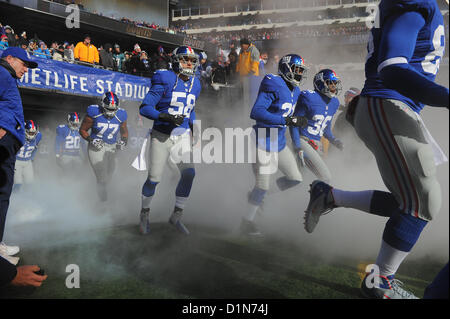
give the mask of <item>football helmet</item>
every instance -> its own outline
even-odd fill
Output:
[[[80,126],[80,121],[79,116],[77,112],[73,112],[68,114],[68,125],[70,129],[74,130],[78,130]]]
[[[180,46],[173,51],[173,58],[172,67],[175,72],[181,74],[188,76],[193,76],[199,64],[198,56],[190,46]],[[189,64],[190,61],[191,67]]]
[[[342,86],[341,81],[337,75],[333,70],[329,69],[320,70],[315,76],[313,83],[316,90],[325,95],[331,98],[337,96],[342,90]],[[329,85],[333,84],[335,87],[335,92],[331,92]]]
[[[119,108],[119,100],[116,94],[112,92],[108,91],[109,92],[105,92],[105,93],[102,100],[103,113],[106,117],[111,118],[113,118],[116,114]]]
[[[33,140],[36,136],[38,132],[38,128],[34,121],[32,120],[27,120],[25,123],[25,136],[28,141],[29,141]]]
[[[278,67],[278,71],[279,75],[283,77],[286,81],[290,83],[294,86],[300,86],[306,78],[307,68],[302,57],[298,55],[294,54],[289,54],[284,56],[280,59]]]

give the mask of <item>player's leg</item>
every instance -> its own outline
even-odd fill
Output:
[[[101,150],[95,150],[89,147],[88,154],[89,161],[96,177],[97,185],[97,192],[99,197],[102,202],[107,200],[106,188],[106,184],[107,166],[105,160],[105,156],[106,150],[104,146]]]
[[[282,191],[289,189],[301,183],[303,179],[300,170],[299,170],[295,156],[290,148],[286,146],[279,154],[278,161],[279,161],[278,165],[280,170],[285,176],[278,178],[276,182],[279,189]]]
[[[176,201],[175,205],[174,210],[169,220],[170,223],[177,227],[178,230],[182,233],[188,235],[189,231],[185,225],[181,221],[182,214],[191,191],[193,183],[195,176],[195,168],[193,163],[180,163],[177,165],[180,172],[180,179],[176,189]]]
[[[301,149],[303,150],[305,163],[309,170],[311,170],[318,179],[328,183],[331,179],[331,174],[327,166],[318,151],[313,148],[308,142],[309,140],[303,137],[301,139]]]
[[[24,162],[23,177],[24,181],[23,181],[25,185],[29,185],[33,183],[34,181],[34,169],[32,161],[26,161]]]
[[[424,293],[424,299],[449,299],[449,262],[444,267],[438,274],[430,285],[427,286]]]
[[[23,164],[23,161],[21,161],[17,160],[15,164],[13,177],[14,181],[13,189],[12,189],[14,193],[18,192],[21,190],[24,179],[23,174],[24,168],[22,164]]]
[[[149,225],[149,220],[150,206],[156,190],[156,188],[162,177],[165,165],[170,153],[171,142],[168,135],[156,131],[152,131],[149,146],[148,173],[148,177],[142,188],[140,222],[140,230],[142,234],[146,234],[150,232]]]

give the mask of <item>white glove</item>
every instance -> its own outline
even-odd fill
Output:
[[[104,145],[104,141],[100,139],[93,139],[91,143],[91,144],[94,148],[94,149],[98,151],[102,149]]]
[[[117,142],[116,145],[116,149],[120,150],[124,150],[126,145],[125,141],[121,140]]]
[[[298,153],[299,160],[302,167],[305,167],[306,165],[305,163],[304,152],[303,150],[299,150]]]

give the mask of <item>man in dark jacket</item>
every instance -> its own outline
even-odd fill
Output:
[[[18,285],[27,285],[40,286],[47,276],[40,276],[34,273],[40,269],[36,266],[28,266],[16,267],[19,258],[9,256],[8,251],[8,247],[2,242],[4,231],[8,207],[14,179],[14,173],[16,154],[23,144],[25,140],[24,117],[22,103],[19,91],[17,85],[17,80],[21,78],[28,70],[28,68],[35,68],[38,66],[23,49],[16,47],[12,47],[4,51],[0,59],[0,241],[4,249],[0,255],[0,285],[11,283]]]
[[[112,48],[111,44],[107,43],[103,46],[105,47],[101,50],[99,50],[100,62],[103,67],[111,69],[114,69],[114,64]]]

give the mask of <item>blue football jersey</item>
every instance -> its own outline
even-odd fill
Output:
[[[303,116],[307,118],[308,122],[308,126],[304,128],[293,127],[292,130],[299,130],[301,135],[313,140],[319,141],[324,134],[330,141],[335,139],[331,131],[331,124],[333,117],[338,109],[340,104],[339,100],[336,97],[330,98],[314,90],[307,90],[301,92],[299,96],[294,114],[296,116]],[[298,146],[295,140],[294,143]]]
[[[157,70],[152,79],[152,86],[150,90],[147,94],[143,102],[144,107],[156,110],[155,114],[164,113],[175,115],[185,115],[184,122],[178,127],[182,129],[172,132],[177,127],[171,123],[160,121],[156,116],[152,117],[146,114],[141,113],[142,115],[154,120],[153,129],[166,134],[172,134],[176,135],[177,131],[182,132],[188,129],[192,120],[191,116],[194,112],[195,103],[199,96],[201,91],[201,85],[199,79],[195,76],[190,77],[186,82],[179,77],[171,70]]]
[[[123,109],[119,108],[116,114],[113,118],[108,118],[101,112],[101,108],[97,105],[90,105],[87,110],[87,115],[93,119],[94,121],[91,131],[90,137],[94,139],[102,139],[105,143],[110,144],[117,143],[117,137],[122,123],[127,120],[127,112]]]
[[[251,118],[256,120],[256,124],[252,127],[256,130],[257,146],[268,151],[279,152],[286,146],[286,130],[285,117],[291,116],[294,111],[295,104],[300,93],[300,89],[296,87],[291,91],[286,83],[279,75],[269,74],[263,78],[259,88],[258,96],[251,112]],[[265,128],[265,134],[261,136],[258,131],[259,128]],[[277,134],[272,134],[274,128]]]
[[[22,161],[28,161],[33,160],[37,150],[37,147],[42,138],[42,136],[41,132],[38,132],[33,140],[30,141],[26,139],[24,144],[20,149],[16,156],[16,159]]]
[[[84,145],[84,141],[81,137],[78,130],[73,130],[68,127],[68,125],[59,125],[56,129],[55,152],[56,154],[74,156],[80,156],[81,154],[82,145]]]
[[[365,67],[366,81],[363,89],[361,95],[402,101],[411,107],[415,112],[419,113],[422,109],[424,105],[421,103],[401,94],[395,90],[387,88],[380,79],[379,72],[382,68],[393,64],[404,63],[408,63],[412,69],[422,75],[430,81],[434,81],[439,68],[439,64],[444,52],[445,42],[443,17],[435,0],[382,0],[379,5],[379,28],[372,28],[370,35],[368,46],[368,54]],[[410,11],[418,12],[425,19],[425,24],[419,32],[415,43],[414,52],[409,61],[402,54],[397,54],[394,47],[391,52],[381,49],[380,40],[381,42],[383,28],[390,17]],[[409,27],[405,24],[405,28]]]

